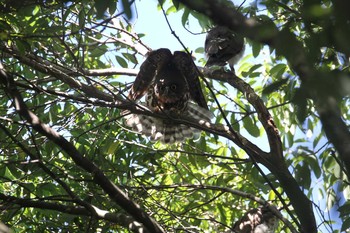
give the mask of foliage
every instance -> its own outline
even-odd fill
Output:
[[[132,108],[125,96],[145,56],[150,49],[143,41],[146,31],[134,31],[132,21],[137,18],[138,2],[123,0],[119,2],[113,0],[43,1],[27,0],[22,2],[6,0],[0,3],[0,33],[1,61],[11,82],[0,81],[0,201],[1,221],[17,232],[138,232],[138,221],[151,233],[148,223],[153,219],[167,232],[226,232],[248,210],[268,202],[279,207],[284,218],[279,225],[279,232],[305,229],[293,196],[286,189],[285,177],[292,179],[290,187],[313,202],[313,209],[305,209],[306,214],[315,214],[318,232],[341,232],[350,228],[350,188],[345,162],[339,154],[339,149],[330,143],[319,106],[331,97],[347,127],[349,123],[349,49],[347,41],[350,37],[348,15],[337,1],[258,1],[248,4],[243,2],[237,11],[263,25],[256,38],[247,32],[247,50],[245,56],[236,67],[238,79],[223,79],[228,72],[220,71],[218,76],[206,70],[202,85],[211,110],[214,114],[214,128],[199,126],[204,130],[199,141],[190,140],[174,145],[163,145],[131,132],[123,123],[123,110]],[[168,17],[175,15],[185,28],[197,23],[204,32],[216,21],[174,0],[162,4]],[[307,53],[306,61],[317,69],[318,74],[306,82],[293,64],[298,57],[294,53],[300,42]],[[25,116],[18,107],[18,96],[14,90],[18,91],[27,109],[33,112],[41,121],[64,138],[67,144],[50,131],[42,131],[41,125]],[[203,67],[203,41],[199,41],[198,46],[190,49],[198,59],[196,65]],[[283,46],[272,43],[271,24],[279,30],[277,38],[285,42]],[[112,192],[125,194],[131,200],[124,206]],[[132,203],[137,203],[146,214],[141,217],[134,213]],[[108,181],[119,187],[110,192]],[[281,154],[272,154],[278,146],[280,140]],[[67,151],[67,145],[73,145],[77,152]],[[232,2],[218,1],[231,8]],[[222,130],[223,125],[231,127],[231,131]],[[88,168],[91,161],[96,167]],[[107,177],[107,181],[95,177]],[[331,126],[335,132],[338,126]],[[296,180],[297,188],[292,185]]]

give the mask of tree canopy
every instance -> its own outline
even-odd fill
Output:
[[[278,232],[350,232],[350,161],[349,104],[350,82],[349,74],[350,42],[350,2],[342,0],[282,0],[241,1],[215,0],[185,0],[159,1],[156,10],[164,14],[150,25],[160,32],[156,35],[149,34],[138,19],[138,13],[147,10],[139,6],[147,1],[109,0],[46,0],[5,0],[0,3],[0,189],[0,228],[3,224],[17,232],[232,232],[233,225],[248,211],[259,206],[267,206],[279,219]],[[128,91],[148,53],[154,48],[144,41],[162,40],[164,32],[169,32],[182,49],[191,54],[200,73],[201,85],[211,112],[215,115],[211,123],[201,124],[189,118],[172,119],[179,124],[186,124],[202,130],[201,137],[169,145],[149,139],[130,130],[123,121],[125,110],[140,114],[163,117],[137,108],[127,97]],[[215,25],[223,25],[245,38],[246,50],[244,57],[235,67],[235,73],[228,70],[205,67],[204,42],[205,33]],[[159,21],[166,22],[166,27],[158,27]],[[169,42],[168,49],[174,46]]]

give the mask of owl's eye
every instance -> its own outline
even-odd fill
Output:
[[[176,90],[177,89],[177,85],[173,84],[170,86],[171,90]]]
[[[165,88],[164,86],[160,86],[159,89],[159,91],[163,92]]]

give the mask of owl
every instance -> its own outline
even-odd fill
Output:
[[[236,233],[274,233],[278,226],[278,219],[272,212],[269,208],[265,206],[261,206],[261,207],[253,209],[249,211],[238,221],[234,224],[233,228],[233,232]],[[275,206],[271,206],[269,207],[274,208],[278,211],[276,207]]]
[[[240,36],[235,34],[226,27],[224,26],[216,26],[208,32],[205,42],[205,52],[208,59],[206,66],[211,66],[215,65],[222,66],[226,65],[228,63],[232,71],[234,71],[234,64],[236,64],[243,55],[245,48],[244,38]]]
[[[166,143],[172,143],[182,141],[186,138],[195,137],[199,136],[200,130],[191,127],[183,124],[176,123],[174,120],[182,117],[190,117],[197,121],[209,121],[213,116],[209,110],[201,88],[196,67],[193,63],[191,56],[184,52],[177,51],[172,54],[167,48],[162,48],[150,52],[147,58],[142,65],[133,85],[129,93],[128,98],[133,101],[138,101],[145,95],[145,103],[139,103],[152,112],[164,115],[164,118],[159,118],[138,114],[130,114],[125,117],[127,125],[137,132],[145,135],[150,136],[151,140],[157,140]]]

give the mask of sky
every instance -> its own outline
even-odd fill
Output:
[[[150,0],[146,1],[136,1],[136,5],[137,9],[136,14],[138,15],[138,19],[135,22],[134,26],[135,31],[146,32],[146,36],[141,40],[153,49],[163,48],[164,47],[168,48],[173,51],[182,50],[183,48],[176,38],[172,35],[170,30],[167,24],[164,16],[162,12],[157,10],[158,1]],[[204,46],[205,33],[198,35],[194,35],[185,30],[182,25],[180,19],[180,14],[168,14],[168,19],[176,34],[186,46],[193,50],[200,46]],[[201,33],[202,31],[201,27],[196,23],[191,23],[189,26],[192,31],[197,33]]]

